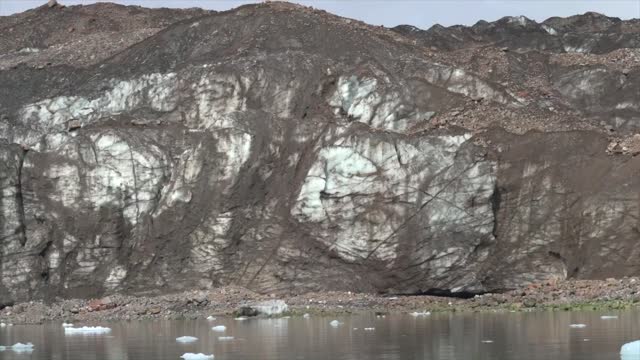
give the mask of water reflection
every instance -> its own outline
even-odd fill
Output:
[[[15,326],[0,329],[0,345],[31,342],[35,345],[33,353],[18,354],[10,351],[0,353],[1,359],[106,360],[149,360],[178,359],[185,352],[215,354],[216,359],[334,359],[338,360],[375,359],[437,359],[450,360],[483,359],[525,359],[529,360],[566,359],[620,359],[619,353],[621,344],[640,339],[640,310],[604,314],[593,312],[570,313],[564,312],[480,314],[434,314],[429,316],[391,315],[381,319],[372,314],[337,318],[341,324],[335,328],[328,323],[335,318],[248,319],[244,321],[237,321],[231,318],[219,318],[214,321],[150,321],[76,325],[99,325],[112,327],[111,333],[104,335],[65,335],[61,324],[49,324],[42,326]],[[199,339],[193,343],[178,343],[175,339],[182,336],[194,336]],[[226,325],[226,332],[218,333],[210,330],[215,325]],[[587,324],[585,328],[571,328],[569,324]],[[601,315],[614,316],[619,318],[602,319]],[[218,337],[234,337],[223,341]]]

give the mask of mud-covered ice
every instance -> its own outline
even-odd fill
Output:
[[[182,359],[189,360],[205,360],[214,359],[214,355],[208,355],[201,353],[186,353],[181,356]]]
[[[78,328],[72,327],[65,327],[64,330],[66,335],[74,335],[78,334],[83,335],[98,335],[112,332],[110,328],[98,326],[94,327],[88,327],[83,327]]]
[[[191,343],[197,341],[198,339],[197,337],[189,336],[182,336],[177,338],[176,337],[176,341],[180,343]]]

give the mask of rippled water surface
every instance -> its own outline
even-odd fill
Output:
[[[640,339],[640,311],[604,312],[562,312],[471,314],[434,314],[429,316],[391,315],[379,319],[374,314],[331,318],[322,317],[273,319],[253,319],[238,321],[231,318],[219,318],[215,321],[200,320],[180,321],[140,321],[78,325],[100,325],[109,327],[113,330],[108,335],[66,335],[61,324],[18,326],[0,328],[0,345],[31,342],[35,345],[32,353],[0,352],[0,359],[147,360],[179,359],[185,352],[214,354],[216,359],[444,359],[591,359],[595,360],[620,359],[619,351],[623,343]],[[199,337],[198,341],[192,344],[178,344],[175,339],[185,335]],[[224,325],[228,328],[222,333],[212,331],[211,326]],[[602,319],[601,315],[618,315],[617,319]],[[571,328],[570,324],[586,324],[585,328]],[[335,318],[342,324],[336,327],[329,325]],[[233,340],[220,340],[220,336],[234,336]]]

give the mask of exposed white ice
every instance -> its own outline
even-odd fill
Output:
[[[176,341],[180,343],[191,343],[197,341],[198,339],[197,337],[189,336],[182,336],[177,338],[176,337]]]
[[[618,316],[614,315],[604,315],[600,317],[601,319],[605,320],[614,319],[618,319]]]
[[[234,339],[234,337],[230,336],[222,336],[217,338],[219,339],[217,340],[222,341],[229,341]]]
[[[79,328],[69,327],[65,327],[64,330],[66,335],[73,335],[77,334],[86,335],[94,335],[105,334],[111,332],[110,328],[98,326],[94,327],[85,327],[87,326]]]
[[[9,346],[0,346],[0,351],[6,351],[10,350],[15,352],[18,353],[29,353],[33,351],[34,344],[30,343],[25,343],[27,344],[20,343],[16,343],[16,344]]]
[[[572,328],[584,328],[587,326],[584,324],[570,324],[569,327]]]
[[[65,328],[72,327],[75,325],[71,323],[63,323],[62,326]]]
[[[330,324],[332,327],[336,327],[340,325],[341,324],[337,321],[339,320],[332,320],[330,323]]]
[[[413,317],[426,316],[431,315],[431,313],[427,311],[428,312],[413,312],[409,315],[415,316]]]
[[[186,353],[181,356],[182,359],[189,360],[205,360],[214,359],[214,355],[208,355],[201,353]]]
[[[639,340],[624,344],[621,348],[620,355],[621,353],[621,360],[635,360],[640,359],[640,340]]]
[[[215,326],[211,328],[214,331],[218,332],[222,332],[226,331],[226,326],[222,325],[217,325],[219,326]]]

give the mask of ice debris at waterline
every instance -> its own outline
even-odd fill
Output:
[[[613,319],[618,319],[618,316],[616,315],[604,315],[600,317],[600,318],[604,320]]]
[[[187,336],[184,336],[176,338],[176,341],[180,343],[191,343],[197,341],[198,339],[197,337]]]
[[[19,353],[33,352],[33,347],[34,345],[31,343],[24,344],[20,343],[17,343],[11,346],[0,346],[0,351],[12,350],[13,351]]]
[[[570,324],[569,327],[572,328],[584,328],[587,326],[584,324]]]
[[[214,359],[214,355],[208,355],[201,353],[186,353],[181,356],[182,359],[189,360],[203,360]]]
[[[640,340],[639,340],[624,344],[621,348],[620,354],[622,359],[623,360],[635,360],[640,359]]]
[[[206,319],[209,321],[213,321],[217,319],[216,318],[212,316],[208,316]]]
[[[432,314],[431,313],[427,311],[428,312],[412,312],[411,315],[415,317],[423,316],[427,316]]]
[[[226,330],[226,326],[222,325],[217,325],[219,326],[215,326],[211,328],[213,331],[220,332],[224,332]]]
[[[270,316],[279,315],[283,313],[288,310],[288,305],[282,300],[271,300],[269,301],[265,301],[257,304],[251,307],[258,311],[258,313]]]
[[[488,343],[493,343],[493,340],[482,340],[481,343],[485,343],[490,344]]]
[[[334,320],[330,322],[330,325],[334,327],[336,327],[340,325],[340,323],[336,320]]]
[[[63,323],[62,326],[65,328],[72,327],[75,325],[71,323]]]
[[[94,327],[85,327],[87,326],[79,328],[69,327],[65,327],[64,330],[66,335],[76,335],[74,334],[92,335],[105,334],[111,332],[110,328],[98,326]]]
[[[303,318],[309,318],[310,316],[310,314],[306,313],[304,315],[303,313]]]
[[[243,321],[248,319],[248,317],[242,316],[240,317],[236,317],[235,320],[238,321]]]
[[[230,336],[221,336],[223,337],[218,337],[218,340],[221,341],[229,341],[234,339],[234,337]]]
[[[363,329],[366,331],[373,331],[376,329],[372,327],[367,327]]]
[[[8,324],[4,323],[0,323],[0,328],[3,327],[9,327],[14,325],[10,323]]]

